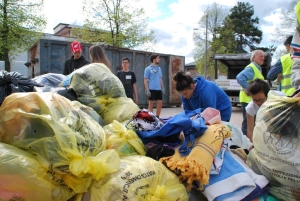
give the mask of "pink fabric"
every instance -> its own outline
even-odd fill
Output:
[[[221,122],[221,118],[219,110],[217,110],[213,108],[207,107],[209,108],[207,108],[201,113],[201,117],[203,117],[205,121],[206,124],[211,125],[216,124],[220,124]]]

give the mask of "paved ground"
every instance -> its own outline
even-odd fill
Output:
[[[243,119],[242,115],[242,111],[240,107],[233,107],[232,110],[232,114],[230,122],[231,122],[241,127],[242,119]],[[162,108],[162,111],[160,117],[168,117],[173,116],[183,111],[183,108],[181,107],[172,107],[170,108]],[[154,114],[155,114],[155,109],[153,110]]]

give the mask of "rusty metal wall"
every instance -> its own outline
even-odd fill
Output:
[[[62,73],[63,71],[65,61],[72,56],[69,48],[71,43],[70,41],[60,41],[54,40],[42,39],[28,51],[29,59],[37,58],[38,60],[34,67],[35,76],[47,73]],[[138,99],[139,99],[138,105],[141,107],[147,107],[148,100],[145,95],[144,78],[144,71],[146,67],[150,65],[150,57],[152,52],[139,51],[121,48],[103,46],[106,54],[111,64],[112,71],[115,75],[120,66],[122,57],[128,57],[131,63],[130,70],[135,73],[137,80]],[[184,69],[185,57],[165,54],[155,53],[160,55],[160,66],[162,71],[164,84],[166,93],[163,97],[163,107],[174,106],[181,106],[181,100],[179,94],[175,88],[175,84],[172,78],[177,71],[183,71]],[[82,43],[83,50],[83,54],[89,61],[89,54],[88,50],[91,45]]]

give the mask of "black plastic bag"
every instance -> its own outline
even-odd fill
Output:
[[[66,98],[72,101],[75,100],[77,100],[77,95],[73,89],[72,88],[58,87],[53,87],[45,86],[43,87],[34,87],[33,91],[40,92],[40,93],[43,92],[53,92],[65,97]]]
[[[33,87],[36,86],[40,86],[38,87],[44,86],[32,80],[17,72],[13,72],[1,71],[0,76],[0,105],[1,105],[5,98],[9,95],[16,92],[33,92]]]

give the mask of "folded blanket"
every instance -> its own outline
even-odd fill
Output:
[[[222,145],[219,151],[216,155],[213,161],[213,164],[209,174],[218,174],[220,173],[224,158],[224,154],[226,149],[229,148],[229,145],[231,141],[231,138],[225,138],[223,141]]]
[[[269,189],[268,186],[266,186],[262,188],[260,186],[256,185],[256,188],[247,196],[243,199],[240,201],[254,201],[255,199],[259,199],[260,197],[265,196],[269,193]]]
[[[258,185],[262,188],[266,186],[269,182],[269,181],[265,176],[257,174],[245,163],[244,164],[243,160],[236,155],[231,152],[230,153],[236,160],[240,164],[256,184]]]
[[[230,151],[226,150],[224,155],[224,159],[223,163],[222,168],[219,174],[214,175],[210,175],[209,184],[205,186],[204,193],[208,200],[224,201],[226,200],[230,201],[237,200],[241,200],[251,193],[256,187],[256,185],[252,179],[247,173],[237,160],[230,154]]]
[[[175,151],[175,154],[170,157],[165,157],[160,159],[160,162],[164,163],[168,167],[177,174],[180,180],[187,183],[187,189],[190,190],[193,181],[200,181],[200,188],[203,187],[202,185],[208,184],[209,178],[209,173],[212,167],[213,161],[216,155],[219,151],[222,145],[224,138],[227,138],[231,136],[231,132],[227,126],[223,124],[215,124],[213,125],[207,126],[207,129],[202,136],[196,139],[195,147],[191,151],[188,156],[182,157],[179,152],[178,147]]]

